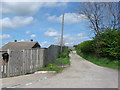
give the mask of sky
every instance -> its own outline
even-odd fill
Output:
[[[31,41],[29,40],[33,39],[33,41],[38,41],[41,46],[43,47],[47,47],[51,45],[52,44],[59,45],[60,43],[60,39],[62,26],[61,22],[62,20],[62,16],[63,12],[65,14],[64,19],[64,44],[67,46],[72,46],[84,41],[89,40],[92,38],[93,34],[90,29],[89,27],[89,23],[85,15],[77,13],[79,12],[79,8],[81,4],[80,2],[3,2],[5,3],[1,3],[0,5],[2,5],[0,8],[0,28],[2,29],[2,33],[0,34],[0,38],[2,41],[1,43],[0,41],[1,46],[2,46],[9,42],[14,42],[12,41],[17,40],[18,42]]]

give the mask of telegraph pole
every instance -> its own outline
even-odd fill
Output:
[[[64,25],[64,15],[63,13],[62,20],[62,26],[61,39],[61,43],[60,44],[61,48],[61,52],[62,52],[63,42],[63,37]]]

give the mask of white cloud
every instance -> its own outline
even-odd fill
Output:
[[[12,37],[8,34],[2,34],[4,35],[0,35],[0,40],[7,40],[11,38]]]
[[[65,35],[64,34],[63,43],[64,45],[71,46],[77,44],[78,44],[83,41],[86,40],[90,39],[88,36],[83,33],[79,33],[79,34]],[[59,37],[55,37],[54,39],[56,44],[59,44],[59,46],[61,42],[61,38]]]
[[[25,15],[35,15],[33,14],[37,13],[38,10],[43,7],[49,7],[47,8],[52,7],[62,7],[67,5],[67,3],[63,2],[65,3],[51,2],[38,2],[40,3],[36,2],[28,2],[30,3],[26,2],[3,2],[2,5],[2,7],[0,7],[0,13],[5,14],[10,14]]]
[[[28,34],[32,31],[27,31],[24,33]]]
[[[87,35],[83,33],[79,33],[75,36],[78,36],[76,37],[80,39],[81,40],[87,39],[91,38],[87,36]]]
[[[80,37],[83,36],[83,33],[78,33],[76,36]]]
[[[32,15],[36,13],[39,9],[40,8],[40,4],[38,3],[34,3],[20,2],[5,2],[7,3],[2,3],[2,8],[1,6],[0,12],[4,14],[12,14],[25,15]]]
[[[44,33],[46,36],[53,37],[61,35],[57,32],[58,31],[52,28],[49,28],[48,31],[47,31]]]
[[[73,35],[64,35],[63,38],[63,45],[73,45],[74,41],[75,41],[75,37],[70,37]],[[60,46],[61,41],[61,37],[55,37],[54,39],[56,44],[59,44]]]
[[[66,24],[71,24],[78,23],[86,19],[86,16],[82,14],[72,13],[65,13],[64,18],[65,25]],[[47,20],[53,22],[61,23],[62,19],[62,15],[58,16],[54,15],[52,16],[48,15]]]
[[[63,7],[67,6],[67,2],[46,2],[42,3],[43,5],[43,7],[62,7],[65,6]]]
[[[31,38],[35,38],[36,36],[36,34],[34,34],[30,35]]]
[[[45,41],[40,44],[42,46],[48,46],[52,44],[47,41]]]
[[[15,29],[20,27],[24,27],[24,26],[28,25],[33,22],[34,18],[33,20],[33,17],[24,17],[20,16],[22,17],[18,16],[14,16],[16,17],[10,18],[8,17],[0,19],[0,26],[3,26],[1,28],[3,29],[1,30],[10,29]]]
[[[65,45],[67,46],[71,46],[75,43],[71,42],[66,42]]]
[[[26,40],[22,39],[21,38],[20,42],[24,42]]]

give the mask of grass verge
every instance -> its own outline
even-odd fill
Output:
[[[53,64],[48,64],[47,66],[40,69],[39,71],[54,71],[58,72],[64,69],[64,67],[58,67],[57,65]]]
[[[120,66],[120,60],[111,60],[107,58],[99,58],[96,56],[91,54],[87,55],[82,53],[78,50],[76,50],[78,55],[79,55],[85,59],[97,65],[106,67],[114,69],[119,69],[120,70],[119,64]]]
[[[64,66],[69,65],[70,65],[69,55],[70,51],[69,49],[65,50],[64,52],[60,53],[59,58],[56,59],[51,61],[50,64],[49,64],[45,67],[42,68],[38,71],[54,71],[59,72],[65,68]]]

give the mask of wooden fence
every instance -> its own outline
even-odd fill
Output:
[[[38,70],[42,67],[48,64],[49,64],[50,61],[55,59],[59,56],[60,50],[60,46],[52,45],[50,47],[45,49],[45,48],[34,49],[24,50],[19,51],[7,50],[8,55],[9,53],[9,59],[8,63],[2,63],[1,67],[2,77],[9,77],[13,76],[24,75],[30,73],[32,73]],[[3,51],[1,52],[0,53],[1,54],[0,57],[1,61],[3,61],[2,58],[2,53],[5,53],[7,51]],[[63,47],[63,50],[67,49],[65,48],[67,47]]]
[[[30,50],[14,51],[9,50],[7,51],[9,54],[9,59],[8,63],[4,64],[3,63],[1,69],[2,75],[2,77],[8,77],[12,76],[25,75],[25,74],[34,72],[38,70],[42,67],[44,66],[44,50],[46,49],[30,49]]]

